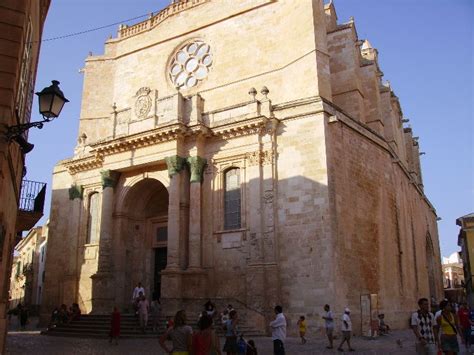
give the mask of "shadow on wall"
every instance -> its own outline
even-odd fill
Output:
[[[201,186],[201,201],[195,206],[189,183],[189,171],[181,172],[180,189],[171,188],[174,177],[167,182],[148,177],[157,167],[144,167],[135,176],[136,183],[127,187],[125,182],[135,177],[131,172],[124,172],[112,195],[112,209],[106,209],[100,197],[94,209],[94,193],[107,198],[101,187],[84,190],[83,198],[69,199],[69,190],[54,190],[50,222],[44,295],[44,320],[57,305],[78,302],[83,313],[109,313],[115,304],[125,311],[130,311],[132,291],[137,282],[142,282],[148,295],[163,293],[165,298],[185,298],[187,302],[175,303],[177,307],[191,304],[190,299],[195,299],[195,305],[202,305],[207,298],[223,298],[236,299],[246,307],[263,313],[267,321],[273,318],[274,304],[282,304],[291,325],[295,324],[300,315],[306,315],[310,327],[319,327],[324,304],[329,303],[338,315],[348,305],[351,309],[356,329],[379,311],[385,313],[387,321],[392,317],[404,317],[415,307],[416,299],[410,302],[412,308],[407,308],[397,293],[388,292],[381,280],[398,277],[396,268],[388,270],[388,275],[380,272],[382,263],[395,265],[399,258],[384,244],[387,239],[396,239],[395,226],[388,236],[383,213],[364,211],[345,216],[339,214],[338,205],[345,204],[345,200],[331,198],[327,186],[304,176],[291,176],[291,169],[276,171],[265,154],[249,159],[230,159],[206,168]],[[359,200],[374,199],[374,209],[392,204],[385,193],[366,196],[355,188],[347,192],[355,206]],[[177,275],[183,282],[170,283],[163,272],[170,261],[178,265]],[[198,253],[202,273],[192,273],[188,267],[194,253]],[[421,280],[427,284],[420,287],[419,297],[426,296],[434,276],[432,272]],[[316,176],[321,170],[310,164],[300,169],[308,176]],[[342,218],[354,227],[349,232],[340,228],[337,221]],[[191,235],[198,223],[203,236],[196,241]],[[166,247],[167,254],[161,264],[156,251]],[[414,265],[414,254],[406,253],[403,262]],[[378,302],[367,303],[367,295],[379,295]],[[170,233],[170,222],[180,226],[178,232]],[[193,221],[196,207],[202,212],[200,219]],[[105,238],[99,236],[104,228],[110,235]],[[418,255],[429,250],[424,248],[413,251]],[[426,232],[416,236],[426,242]],[[170,212],[179,214],[179,222]],[[417,262],[428,259],[423,254]],[[175,310],[167,309],[166,313],[173,314]],[[293,164],[303,164],[295,158]],[[103,227],[109,217],[110,225]],[[427,266],[419,271],[432,269]]]

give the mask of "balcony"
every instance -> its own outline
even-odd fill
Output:
[[[46,183],[38,182],[27,180],[23,180],[22,183],[19,204],[16,227],[17,232],[29,230],[36,224],[43,215],[46,187]]]

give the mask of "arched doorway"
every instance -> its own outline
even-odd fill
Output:
[[[121,209],[121,218],[125,220],[122,230],[122,238],[125,250],[125,273],[124,277],[125,289],[131,291],[138,282],[142,283],[149,299],[153,296],[161,297],[161,272],[166,268],[167,256],[167,243],[168,235],[167,231],[169,195],[167,189],[160,181],[150,178],[145,178],[127,189],[123,205]],[[126,293],[124,302],[130,301],[130,295]]]

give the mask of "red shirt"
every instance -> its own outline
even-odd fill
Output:
[[[470,313],[469,309],[459,309],[458,312],[458,317],[462,328],[466,329],[470,328],[470,322],[469,317]]]

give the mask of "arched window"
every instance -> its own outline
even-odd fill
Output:
[[[89,204],[88,225],[87,244],[97,243],[99,238],[98,237],[98,233],[99,225],[98,227],[99,213],[99,193],[95,192],[89,196]]]
[[[240,169],[236,168],[231,168],[225,172],[224,181],[224,230],[236,229],[241,228],[241,199],[240,176]]]

